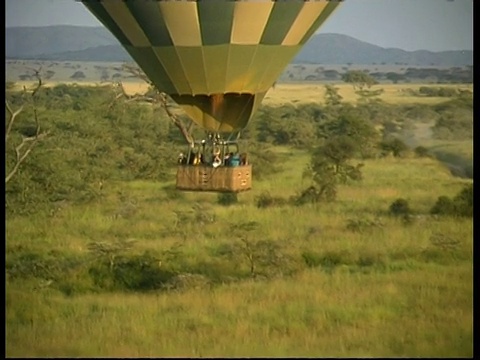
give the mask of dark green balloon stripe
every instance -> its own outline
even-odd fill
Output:
[[[147,1],[144,0],[140,1],[128,1],[125,3],[138,24],[145,34],[152,46],[166,46],[173,45],[172,41],[158,5],[155,1]]]
[[[174,85],[169,76],[159,61],[155,53],[151,47],[139,47],[125,46],[125,48],[143,71],[159,90],[161,90],[167,93],[175,93],[176,89]]]
[[[304,4],[304,1],[292,0],[288,0],[286,1],[280,1],[276,2],[272,10],[261,39],[260,43],[266,45],[279,45],[282,43],[298,15]]]
[[[199,1],[197,4],[197,9],[203,45],[217,45],[230,43],[234,11],[235,1],[223,1],[219,7],[218,1]]]
[[[169,47],[163,47],[155,48],[156,55],[159,60],[161,65],[169,76],[176,89],[175,93],[182,94],[192,94],[192,89],[186,76],[185,71],[181,66],[180,55],[179,55],[176,47],[171,46]],[[158,89],[162,90],[162,84],[157,84]],[[154,58],[153,61],[157,61]]]

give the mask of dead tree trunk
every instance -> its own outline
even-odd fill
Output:
[[[6,184],[13,178],[18,171],[21,165],[31,153],[36,144],[41,140],[48,135],[48,132],[41,132],[40,124],[38,120],[37,111],[34,98],[38,91],[42,85],[42,80],[40,74],[40,70],[35,70],[35,75],[38,81],[38,83],[31,93],[30,99],[33,104],[33,114],[36,127],[35,135],[31,136],[24,136],[20,144],[15,147],[15,161],[12,169],[6,174],[5,183]],[[5,139],[5,145],[9,146],[10,137],[13,126],[17,117],[24,109],[24,104],[16,110],[13,110],[10,103],[6,100],[5,104],[8,115],[6,119],[7,123]],[[29,92],[24,87],[24,96]]]
[[[180,131],[186,142],[193,146],[194,140],[191,131],[193,124],[191,121],[188,125],[181,119],[177,115],[172,112],[168,104],[168,96],[166,93],[158,91],[154,85],[140,69],[129,65],[124,65],[123,68],[128,72],[146,82],[154,90],[154,94],[150,96],[142,95],[128,95],[125,90],[121,82],[117,84],[117,88],[121,91],[115,97],[111,105],[112,106],[114,101],[122,97],[128,102],[133,101],[145,101],[154,104],[159,104],[163,108],[170,119],[173,123]]]

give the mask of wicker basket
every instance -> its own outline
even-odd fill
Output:
[[[229,192],[239,192],[251,189],[252,169],[251,165],[247,165],[231,167],[222,166],[215,168],[210,166],[196,165],[180,165],[177,170],[176,187],[181,190],[196,191]]]

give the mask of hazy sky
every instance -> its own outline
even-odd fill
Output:
[[[345,0],[334,13],[320,29],[319,32],[344,34],[366,42],[387,48],[398,48],[411,51],[422,49],[433,51],[456,50],[473,50],[473,0]],[[64,24],[86,26],[103,26],[80,2],[73,0],[6,0],[6,27],[21,26],[42,26]]]

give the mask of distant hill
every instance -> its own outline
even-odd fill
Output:
[[[121,46],[109,31],[102,27],[90,27],[63,26],[33,27],[18,27],[6,28],[6,59],[30,59],[64,61],[92,61],[119,62],[132,61],[129,55]],[[291,63],[322,64],[357,64],[361,65],[384,64],[390,64],[416,66],[458,66],[473,65],[473,50],[433,52],[424,50],[414,51],[407,51],[391,48],[384,48],[361,41],[345,35],[335,34],[317,34],[311,38],[301,51]]]
[[[104,27],[91,27],[69,26],[60,25],[58,26],[36,27],[14,27],[6,28],[5,32],[6,40],[6,58],[31,59],[42,54],[49,55],[71,51],[77,51],[100,46],[111,45],[118,45],[118,41]]]
[[[473,65],[473,51],[451,51],[433,52],[425,50],[409,51],[393,48],[385,48],[367,43],[345,35],[335,34],[318,34],[312,37],[293,61],[295,63],[330,64],[360,64],[364,65],[381,64],[388,64],[426,66],[458,66]]]

